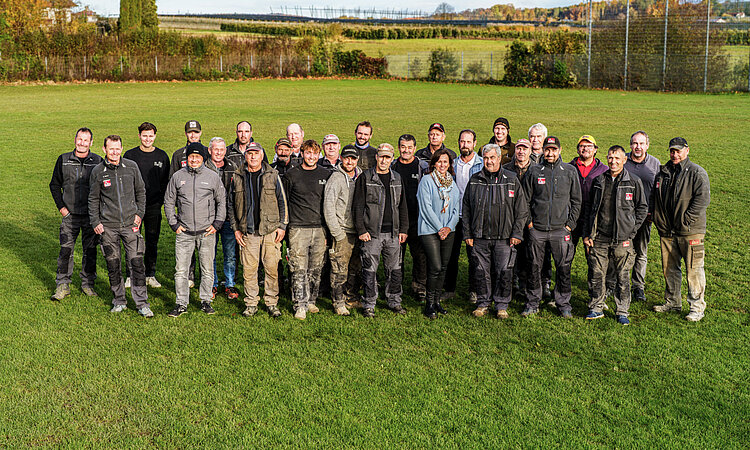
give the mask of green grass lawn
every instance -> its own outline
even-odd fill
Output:
[[[0,226],[0,376],[1,446],[128,447],[406,447],[495,448],[499,447],[742,448],[750,447],[750,321],[748,303],[750,280],[747,233],[750,186],[742,160],[750,106],[748,95],[701,95],[508,88],[473,85],[361,80],[266,80],[249,82],[145,83],[20,86],[0,86],[0,121],[6,125],[0,136]],[[283,317],[275,322],[262,312],[250,320],[241,316],[242,304],[217,297],[215,316],[205,316],[191,303],[189,314],[174,320],[165,316],[174,304],[174,234],[163,226],[157,275],[165,286],[148,292],[156,318],[144,321],[133,309],[114,317],[108,311],[111,298],[103,259],[99,257],[98,299],[83,297],[76,274],[72,296],[57,304],[47,300],[53,290],[59,218],[47,186],[57,154],[72,150],[75,129],[91,126],[98,153],[105,134],[121,133],[127,149],[137,144],[136,126],[146,120],[158,125],[157,145],[170,153],[184,144],[183,125],[190,118],[203,124],[205,143],[214,135],[231,139],[238,120],[250,120],[258,141],[269,150],[289,122],[301,122],[308,138],[320,139],[331,131],[349,142],[356,122],[368,118],[374,125],[374,143],[395,142],[400,133],[413,133],[424,146],[428,124],[438,120],[447,127],[449,147],[456,148],[458,130],[471,126],[486,143],[495,117],[509,117],[513,139],[523,136],[530,124],[541,121],[562,140],[564,160],[572,159],[576,137],[592,133],[603,150],[614,144],[626,145],[631,132],[643,128],[651,135],[651,152],[665,162],[668,139],[680,134],[690,142],[692,159],[707,169],[713,186],[706,241],[707,315],[699,324],[687,323],[680,314],[661,316],[649,310],[662,299],[663,287],[656,231],[649,250],[646,303],[633,303],[630,328],[617,325],[611,315],[594,323],[586,323],[586,268],[580,253],[573,268],[574,320],[566,321],[547,308],[536,319],[520,319],[521,302],[513,301],[510,320],[473,319],[466,298],[467,263],[460,266],[458,298],[446,303],[451,314],[432,322],[423,318],[412,298],[406,297],[407,316],[397,316],[379,306],[375,320],[335,317],[328,299],[321,300],[322,312],[301,323],[291,317],[289,298],[282,298]]]

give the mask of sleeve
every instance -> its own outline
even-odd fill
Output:
[[[565,224],[568,228],[572,230],[576,228],[578,218],[581,212],[582,200],[581,187],[576,175],[572,174],[573,179],[571,183],[569,216]]]
[[[474,238],[471,225],[472,224],[473,206],[471,202],[473,187],[472,189],[471,177],[467,185],[462,200],[462,227],[464,240]]]
[[[422,221],[426,223],[428,227],[436,232],[443,227],[440,218],[432,207],[432,198],[434,194],[434,189],[431,188],[434,184],[431,176],[425,176],[420,181],[418,186],[417,197],[419,209],[419,216]]]
[[[137,212],[138,216],[142,219],[145,215],[146,203],[146,195],[145,184],[142,177],[137,165],[135,165],[134,170],[134,193],[136,202]]]
[[[400,197],[399,206],[399,220],[400,228],[399,233],[404,234],[408,233],[409,226],[410,226],[408,214],[408,207],[406,201],[406,194],[405,190],[402,185],[401,193]]]
[[[99,179],[100,170],[96,170],[101,166],[97,166],[92,172],[90,179],[90,185],[88,201],[88,206],[90,222],[92,228],[96,228],[101,223],[100,216],[100,197],[101,183]]]
[[[172,176],[169,182],[165,193],[164,204],[165,215],[168,223],[172,230],[175,231],[179,228],[179,220],[175,210],[175,206],[177,193],[176,184],[176,177]]]
[[[62,161],[62,155],[58,157],[58,158],[54,167],[53,172],[49,186],[53,199],[58,210],[62,209],[65,205],[63,199],[62,190],[63,186]]]
[[[169,156],[168,156],[165,151],[163,159],[163,165],[160,172],[160,197],[163,203],[163,200],[170,177],[171,168],[170,164],[170,160]]]
[[[594,181],[591,189],[591,201],[584,203],[581,214],[581,217],[583,221],[583,228],[581,231],[581,237],[590,237],[593,226],[593,205],[599,204],[603,190],[601,177],[597,177]]]
[[[531,215],[533,196],[533,176],[534,178],[533,168],[529,168],[526,174],[522,183],[522,187],[524,191],[525,197],[527,202],[528,212],[529,213],[527,223],[524,225],[527,226],[534,219]]]
[[[638,178],[634,179],[636,187],[635,221],[635,226],[631,236],[631,240],[634,239],[638,231],[646,219],[649,207],[646,199],[642,181]]]
[[[366,183],[364,174],[361,174],[356,181],[354,194],[352,204],[352,213],[355,225],[358,235],[361,235],[367,232],[364,221],[365,198],[366,194]]]
[[[338,182],[340,177],[338,174],[334,173],[329,178],[324,190],[323,207],[324,216],[326,224],[332,236],[337,240],[345,239],[346,235],[338,219],[336,212],[336,202],[342,191],[342,185]]]
[[[229,220],[233,231],[239,231],[239,225],[236,218],[235,211],[235,204],[234,200],[235,192],[235,183],[233,179],[229,186],[229,190],[227,193],[227,198],[226,203],[228,220]]]
[[[279,229],[286,230],[288,223],[288,206],[286,192],[281,177],[277,175],[276,184],[276,192],[277,202],[279,210],[279,216],[280,220]]]
[[[514,218],[513,227],[511,233],[511,237],[523,240],[524,229],[529,221],[529,204],[526,198],[526,194],[519,180],[516,177],[515,181],[516,197],[514,203]]]
[[[215,219],[212,225],[217,231],[221,229],[223,225],[224,221],[226,217],[226,191],[223,184],[221,179],[217,174],[216,178],[214,191],[214,195],[216,203],[216,212]]]
[[[692,193],[689,203],[682,220],[683,221],[683,225],[688,227],[697,222],[700,218],[706,214],[706,210],[710,202],[710,186],[707,174],[699,172],[694,179]]]

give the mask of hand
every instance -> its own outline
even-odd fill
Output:
[[[142,222],[142,221],[141,217],[136,214],[134,217],[134,224],[139,227]]]
[[[584,245],[587,247],[593,247],[594,243],[592,239],[589,237],[584,237],[583,240]]]
[[[408,234],[403,233],[399,233],[399,241],[401,244],[405,243],[408,237]]]
[[[242,232],[239,231],[235,231],[234,234],[235,234],[235,238],[237,242],[240,247],[244,247],[246,245],[245,244]]]
[[[474,239],[469,238],[471,239],[465,239],[466,246],[473,247],[473,243]]]
[[[359,236],[359,239],[364,242],[367,242],[371,240],[371,237],[369,233],[367,232],[365,232],[365,233]]]
[[[527,228],[530,229],[534,228],[533,227],[533,222],[530,222]]]
[[[179,225],[177,231],[176,229],[176,234],[180,234],[185,231],[186,231],[186,228],[181,225]]]
[[[104,232],[104,228],[102,224],[101,223],[95,227],[94,228],[94,232],[99,235],[100,235]]]
[[[445,239],[450,232],[451,232],[450,228],[446,227],[442,227],[438,232],[438,234],[441,240],[445,240]]]
[[[276,243],[280,243],[284,238],[285,234],[285,230],[280,228],[277,228],[276,233],[276,237],[274,241]]]
[[[217,230],[212,226],[214,225],[210,225],[205,231],[207,232],[203,235],[206,236],[206,237],[216,233]]]
[[[59,211],[62,217],[65,217],[69,215],[70,213],[70,211],[65,207],[64,207],[59,210]]]
[[[511,238],[509,239],[509,243],[511,246],[515,246],[520,244],[521,242],[521,240],[516,238]]]

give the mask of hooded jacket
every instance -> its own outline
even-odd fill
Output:
[[[119,164],[114,165],[105,160],[95,167],[91,173],[88,207],[91,226],[95,228],[101,223],[106,227],[116,228],[133,226],[135,215],[143,218],[145,214],[146,202],[145,186],[137,164],[133,161],[126,159],[120,159]]]
[[[463,197],[463,227],[464,239],[507,239],[512,237],[522,240],[524,227],[528,221],[528,202],[520,182],[513,172],[501,168],[498,172],[490,173],[485,168],[471,177]]]
[[[188,234],[195,235],[203,233],[211,224],[217,230],[221,229],[226,215],[226,192],[218,174],[202,164],[199,168],[186,167],[176,172],[171,178],[166,190],[164,206],[166,218],[171,228],[175,231],[182,225]]]
[[[687,158],[675,166],[671,161],[661,167],[654,180],[651,205],[653,222],[661,236],[666,237],[699,234],[705,234],[707,225],[706,210],[710,203],[710,185],[707,173],[704,169]]]

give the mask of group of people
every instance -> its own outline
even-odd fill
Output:
[[[687,141],[679,136],[669,141],[669,161],[663,165],[649,151],[649,137],[643,130],[632,133],[629,152],[617,144],[608,148],[605,163],[597,158],[598,147],[594,136],[582,135],[576,144],[577,156],[568,163],[562,162],[562,144],[541,122],[530,126],[527,137],[512,141],[509,121],[501,116],[494,123],[490,142],[477,149],[477,134],[469,128],[458,132],[458,154],[445,146],[446,130],[439,122],[428,126],[428,145],[418,150],[416,137],[405,133],[397,139],[398,157],[392,144],[370,145],[374,127],[366,121],[356,124],[354,143],[343,146],[335,134],[327,134],[320,143],[306,138],[299,123],[287,126],[286,137],[276,140],[271,163],[247,121],[238,122],[233,144],[215,136],[204,147],[200,122],[192,119],[185,124],[186,145],[170,156],[154,145],[157,128],[146,121],[138,127],[140,145],[122,154],[122,137],[109,134],[103,142],[104,159],[91,151],[93,132],[87,128],[77,130],[74,151],[59,156],[49,186],[62,219],[54,301],[69,296],[76,238],[82,233],[82,292],[93,297],[98,243],[106,260],[115,313],[127,309],[125,291],[129,287],[140,315],[152,317],[146,287],[162,287],[155,275],[163,206],[167,222],[175,234],[175,307],[167,314],[174,318],[187,312],[197,257],[200,270],[200,310],[211,315],[220,284],[216,266],[223,266],[224,292],[230,300],[241,296],[235,284],[239,258],[242,264],[245,317],[256,315],[262,297],[269,315],[279,317],[278,299],[284,284],[283,248],[286,248],[294,317],[301,320],[315,312],[322,281],[329,284],[334,313],[349,316],[351,308],[361,308],[364,317],[374,317],[378,292],[377,270],[382,261],[386,307],[398,315],[407,313],[402,303],[405,253],[408,247],[412,260],[411,290],[429,319],[448,313],[441,302],[455,295],[459,260],[464,242],[469,268],[469,301],[475,304],[474,317],[486,316],[492,306],[497,319],[509,318],[508,308],[514,292],[527,300],[521,316],[535,316],[544,298],[553,301],[561,317],[571,318],[571,265],[580,240],[588,262],[589,321],[604,317],[605,299],[614,296],[616,322],[627,326],[631,296],[645,302],[645,275],[652,222],[660,235],[666,302],[653,308],[658,312],[681,311],[681,260],[685,261],[688,286],[689,321],[701,321],[705,310],[704,240],[710,189],[707,171],[690,161]],[[122,277],[120,242],[126,251],[126,278]],[[551,284],[553,262],[557,273],[553,290]],[[216,259],[220,237],[223,261]]]

